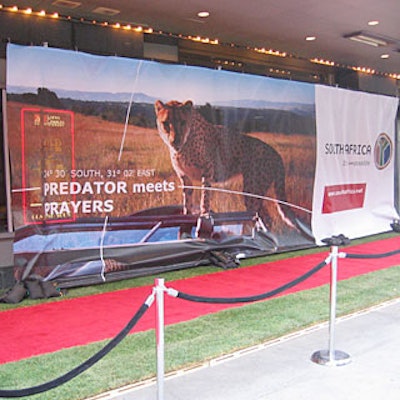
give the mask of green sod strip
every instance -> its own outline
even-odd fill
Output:
[[[165,353],[166,370],[170,371],[195,365],[219,356],[267,341],[329,319],[329,284],[318,288],[288,295],[282,297],[223,311],[198,318],[194,320],[166,327],[165,338]],[[82,399],[154,376],[156,369],[156,357],[154,331],[148,331],[129,336],[108,355],[88,371],[64,385],[48,392],[26,398],[30,399],[69,400]],[[89,345],[77,347],[0,366],[0,385],[2,389],[13,389],[37,385],[55,378],[65,373],[88,358],[106,344],[106,341]],[[337,315],[343,315],[363,309],[400,296],[400,266],[397,266],[338,282]]]

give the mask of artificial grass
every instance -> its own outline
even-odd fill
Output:
[[[314,289],[300,292],[215,313],[186,322],[166,327],[165,334],[165,352],[166,370],[170,371],[195,365],[216,357],[270,340],[329,319],[329,284]],[[156,369],[155,343],[154,330],[130,335],[108,355],[93,367],[75,379],[51,391],[26,398],[33,399],[49,399],[68,400],[83,399],[102,392],[154,376]],[[55,378],[65,373],[88,358],[102,347],[107,341],[69,349],[0,366],[0,380],[2,389],[12,389],[37,385]],[[400,266],[363,275],[338,283],[337,316],[345,315],[400,296]]]

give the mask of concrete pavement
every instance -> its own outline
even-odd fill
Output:
[[[349,317],[338,319],[335,325],[335,349],[348,353],[351,357],[351,363],[343,366],[329,366],[316,364],[310,360],[315,351],[329,349],[329,329],[327,323],[257,347],[245,350],[211,362],[190,371],[180,371],[164,379],[164,398],[158,398],[156,381],[124,388],[104,394],[92,399],[113,400],[260,400],[373,400],[377,399],[394,400],[400,399],[400,298]]]

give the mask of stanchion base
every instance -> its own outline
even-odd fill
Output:
[[[311,358],[311,361],[321,365],[332,366],[343,366],[349,364],[351,361],[351,356],[346,353],[339,350],[335,350],[334,353],[334,359],[331,359],[329,350],[321,350],[314,353],[313,354]]]

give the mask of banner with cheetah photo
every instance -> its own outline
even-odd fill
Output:
[[[106,57],[51,48],[7,45],[7,122],[11,158],[13,219],[16,230],[14,250],[16,258],[16,275],[20,278],[34,272],[48,279],[93,283],[154,272],[212,263],[223,267],[236,267],[241,258],[313,246],[319,238],[314,235],[314,213],[315,195],[324,184],[315,180],[317,167],[324,168],[317,154],[320,132],[317,136],[315,85],[233,72],[115,57]]]

